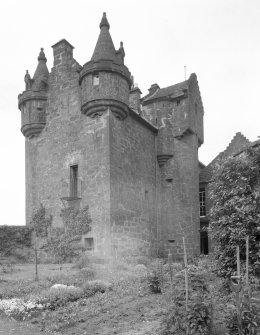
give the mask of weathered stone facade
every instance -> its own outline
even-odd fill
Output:
[[[165,254],[169,248],[169,240],[176,240],[170,247],[176,257],[183,255],[182,236],[186,239],[188,254],[194,255],[199,253],[199,177],[198,148],[203,142],[203,107],[196,77],[193,73],[189,79],[181,83],[162,89],[155,83],[149,90],[149,94],[141,98],[141,90],[134,86],[130,72],[124,64],[125,53],[122,42],[119,50],[115,50],[109,31],[109,24],[104,13],[100,26],[100,34],[91,60],[81,67],[73,57],[73,46],[64,39],[53,45],[54,64],[49,74],[45,56],[42,48],[38,59],[39,63],[32,80],[27,72],[25,77],[26,89],[18,98],[22,117],[22,131],[25,137],[26,153],[26,222],[29,223],[35,210],[42,203],[53,217],[53,224],[57,226],[62,225],[60,214],[61,209],[64,205],[89,206],[92,222],[92,229],[87,237],[92,239],[94,251],[110,256],[136,254],[157,255]]]

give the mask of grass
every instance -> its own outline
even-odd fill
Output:
[[[32,301],[37,298],[37,302],[48,306],[37,313],[27,313],[31,322],[38,324],[40,328],[48,332],[54,332],[64,334],[98,334],[102,335],[119,334],[128,335],[127,329],[130,335],[134,328],[137,334],[147,334],[154,335],[160,334],[163,323],[175,296],[179,294],[183,298],[184,279],[183,266],[179,263],[172,264],[173,276],[173,292],[171,288],[169,268],[167,263],[151,261],[146,258],[131,261],[119,260],[110,263],[97,260],[87,261],[82,259],[77,265],[65,264],[61,270],[58,264],[39,264],[39,281],[34,281],[35,273],[33,264],[15,265],[10,273],[1,273],[0,298],[19,298]],[[227,306],[234,303],[232,293],[223,290],[223,280],[216,277],[212,270],[212,261],[203,258],[199,263],[199,273],[204,277],[210,291],[213,307],[213,316],[217,335],[224,335],[226,330],[222,327],[225,321]],[[147,274],[152,272],[157,277],[161,288],[161,294],[153,294],[150,289]],[[50,288],[55,284],[61,284],[73,287],[70,289],[62,289],[54,291]],[[196,266],[189,266],[189,275],[198,271]],[[195,292],[198,281],[189,284],[194,286]]]

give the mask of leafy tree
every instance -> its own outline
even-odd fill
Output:
[[[241,261],[245,260],[246,256],[246,252],[245,239],[248,234],[249,238],[250,247],[249,260],[252,269],[255,270],[259,267],[260,251],[259,235],[260,219],[260,182],[259,177],[260,173],[260,147],[248,149],[238,156],[229,158],[227,160],[216,163],[213,175],[213,180],[210,185],[210,196],[212,203],[210,229],[215,247],[215,253],[218,265],[219,274],[223,276],[230,276],[236,269],[236,246],[240,245]]]
[[[38,237],[47,237],[48,235],[48,230],[51,225],[52,221],[52,216],[46,217],[46,210],[45,208],[41,203],[40,206],[36,211],[34,214],[30,223],[30,225],[34,230],[37,238]]]
[[[61,214],[63,224],[63,228],[53,228],[50,235],[48,239],[48,249],[60,263],[64,263],[65,261],[74,257],[78,255],[78,250],[79,248],[78,243],[81,238],[83,234],[85,234],[90,231],[91,227],[90,226],[92,221],[89,212],[88,205],[85,208],[79,209],[72,207],[62,209]]]

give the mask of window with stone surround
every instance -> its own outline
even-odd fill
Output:
[[[70,166],[70,197],[75,198],[78,196],[78,165],[72,165],[74,166]]]
[[[93,251],[94,249],[94,241],[93,237],[88,237],[90,238],[85,238],[84,241],[84,245],[87,251]]]
[[[94,74],[92,78],[93,78],[93,86],[98,86],[99,84],[99,73],[95,73],[97,74]]]
[[[200,209],[200,217],[205,217],[206,215],[206,211],[205,196],[205,188],[200,188],[199,193]]]

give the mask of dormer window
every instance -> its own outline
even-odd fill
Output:
[[[93,86],[98,86],[99,84],[99,73],[95,74],[93,76]]]

